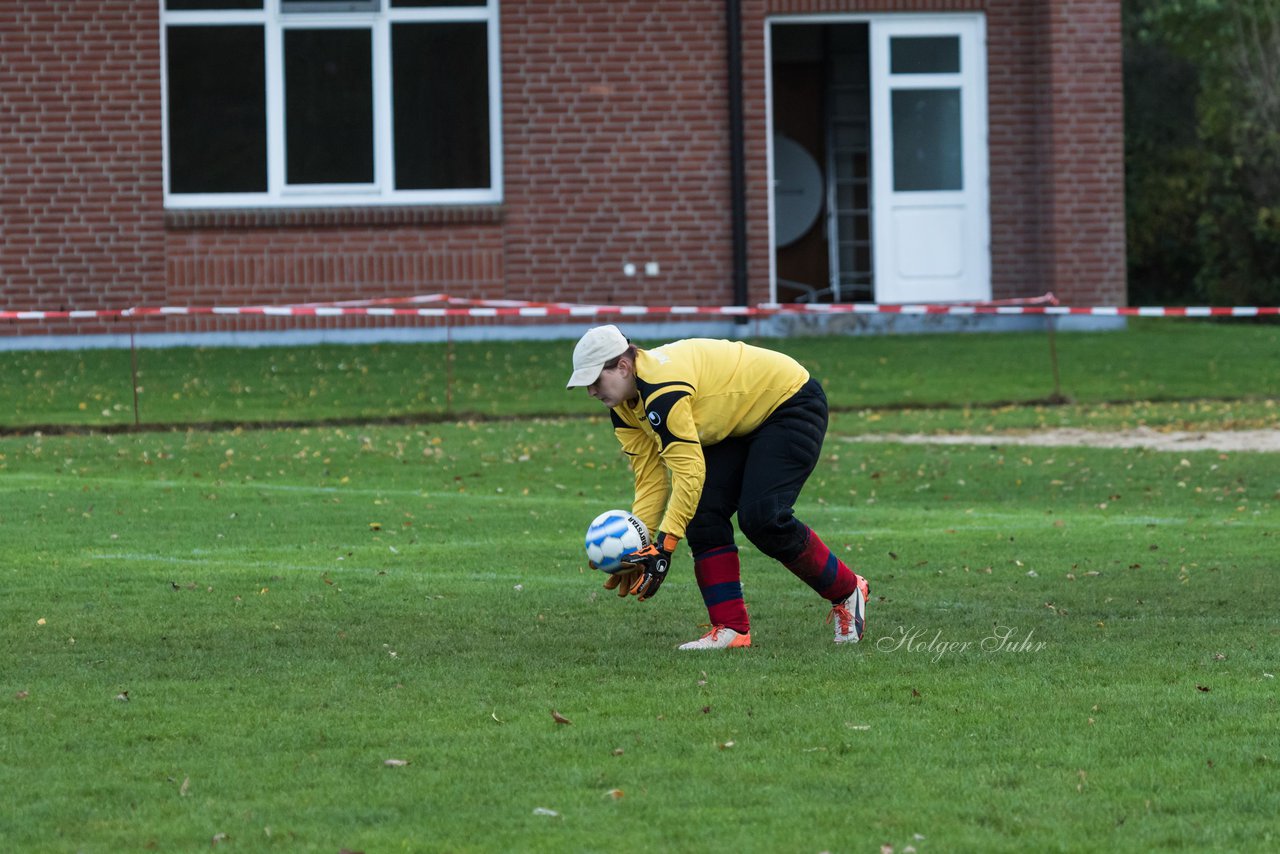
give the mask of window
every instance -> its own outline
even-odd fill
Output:
[[[898,192],[921,191],[963,191],[961,101],[959,89],[898,89],[891,92],[891,112],[893,127],[893,142],[894,190]]]
[[[165,199],[169,208],[270,207],[500,202],[497,0],[163,0],[165,115]]]
[[[964,191],[963,168],[964,150],[960,80],[961,66],[961,38],[954,35],[896,35],[889,38],[889,73],[895,77],[890,93],[890,113],[893,131],[893,190],[897,192]],[[935,83],[951,84],[934,88]]]

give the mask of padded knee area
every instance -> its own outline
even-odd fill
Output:
[[[738,525],[743,534],[764,554],[779,561],[785,562],[792,559],[803,550],[807,536],[807,528],[795,518],[791,506],[774,497],[767,497],[740,506],[738,514]]]
[[[734,540],[732,524],[727,518],[710,517],[706,514],[698,514],[691,520],[686,529],[686,538],[691,554],[695,557],[707,550],[732,544]]]

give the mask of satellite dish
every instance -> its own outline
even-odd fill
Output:
[[[775,134],[773,143],[775,180],[774,186],[775,240],[777,248],[784,247],[798,240],[811,229],[823,207],[823,176],[815,160],[804,147],[787,136]]]

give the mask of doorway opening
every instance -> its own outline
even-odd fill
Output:
[[[874,275],[871,111],[869,25],[864,23],[776,25],[772,28],[772,58],[776,293],[778,302],[840,303],[873,301],[875,286]]]

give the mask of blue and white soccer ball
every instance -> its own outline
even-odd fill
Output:
[[[647,547],[650,542],[649,533],[644,523],[628,512],[620,510],[611,510],[601,514],[592,521],[585,535],[585,545],[588,558],[601,571],[612,574],[621,571],[624,558]]]

